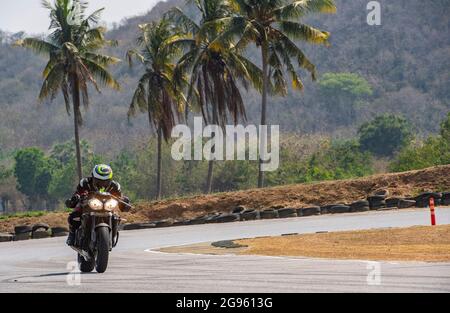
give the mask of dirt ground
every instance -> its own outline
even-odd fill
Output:
[[[336,259],[347,259],[381,261],[410,261],[433,262],[450,262],[450,225],[433,227],[419,227],[343,232],[262,238],[239,240],[234,242],[244,247],[233,249],[217,248],[207,244],[160,249],[163,252],[176,253],[217,254],[256,255],[275,256],[306,257]]]
[[[170,218],[174,219],[191,218],[214,212],[228,212],[239,205],[250,208],[259,209],[274,207],[292,207],[297,208],[312,205],[323,205],[337,203],[349,203],[365,198],[374,192],[381,189],[387,189],[391,196],[411,197],[426,191],[448,191],[450,184],[450,165],[415,171],[392,174],[383,174],[357,179],[324,182],[311,184],[302,184],[261,189],[256,189],[234,192],[195,196],[185,198],[165,200],[156,202],[144,202],[138,203],[131,213],[123,215],[130,222],[145,222]],[[32,224],[38,222],[45,222],[53,226],[59,226],[66,225],[67,213],[53,213],[37,218],[16,218],[0,221],[0,232],[10,232],[15,225]]]

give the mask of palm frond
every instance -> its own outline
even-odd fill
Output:
[[[280,21],[278,23],[280,31],[293,39],[307,41],[305,42],[316,44],[323,44],[328,45],[328,40],[330,33],[312,27],[308,25],[303,24],[289,21]]]
[[[58,50],[58,47],[51,43],[47,41],[41,39],[35,38],[27,38],[16,41],[14,45],[26,48],[28,48],[34,51],[35,53],[40,54],[45,56],[49,56],[52,51]]]
[[[98,79],[100,83],[116,90],[120,90],[120,86],[118,82],[114,78],[104,67],[88,59],[82,57],[82,61],[91,74],[93,76],[97,79]]]
[[[273,11],[274,15],[279,19],[286,19],[297,18],[302,17],[308,14],[315,13],[319,13],[332,14],[336,12],[336,6],[334,0],[300,0],[298,1],[294,1],[284,6],[278,8]]]

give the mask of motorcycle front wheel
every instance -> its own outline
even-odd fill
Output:
[[[110,245],[110,233],[109,228],[105,227],[101,227],[96,230],[97,250],[95,264],[96,271],[99,273],[103,273],[106,271],[108,264]]]

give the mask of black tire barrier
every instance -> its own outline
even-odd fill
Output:
[[[163,220],[159,221],[156,221],[152,223],[154,224],[156,228],[161,228],[168,227],[172,226],[173,222],[174,221],[168,220]]]
[[[247,221],[260,219],[260,215],[259,211],[255,210],[247,209],[240,213],[240,220],[243,221]]]
[[[372,195],[374,196],[369,196],[367,199],[369,203],[369,206],[371,210],[375,210],[386,207],[386,202],[385,200],[386,196],[384,195]]]
[[[206,223],[207,218],[205,217],[200,217],[202,218],[198,218],[191,220],[190,219],[189,225],[201,225]]]
[[[297,209],[289,208],[278,209],[278,214],[279,218],[291,218],[296,217],[298,216],[296,210]]]
[[[350,206],[340,205],[336,205],[338,206],[334,206],[328,209],[330,214],[334,214],[349,213],[350,211]]]
[[[370,207],[369,201],[365,200],[360,200],[350,204],[350,212],[364,212],[369,210],[369,205]]]
[[[321,214],[321,210],[319,206],[315,206],[313,207],[301,208],[297,210],[297,215],[300,216],[305,216],[303,217],[319,215]]]
[[[22,241],[29,240],[31,237],[31,232],[27,232],[25,233],[20,233],[15,235],[13,240],[16,241]]]
[[[361,207],[351,208],[351,211],[349,212],[355,212],[353,213],[360,212],[365,212],[370,211],[370,207],[368,206],[365,206]]]
[[[367,201],[368,199],[369,203],[374,202],[378,202],[383,201],[387,198],[386,197],[385,195],[373,195],[368,197],[367,196]]]
[[[340,203],[335,203],[337,204],[333,204],[322,206],[321,209],[321,213],[322,215],[327,214],[331,214],[330,209],[335,206],[342,206],[346,204]]]
[[[223,214],[215,218],[215,223],[226,223],[238,221],[240,220],[240,216],[237,214]]]
[[[247,209],[243,206],[238,206],[232,210],[231,214],[239,214],[245,211]]]
[[[398,207],[399,205],[400,200],[403,200],[400,198],[389,198],[385,200],[387,208],[389,208]]]
[[[173,226],[174,226],[174,227],[187,225],[186,223],[187,221],[182,220],[180,221],[173,221],[175,222],[171,225]]]
[[[213,213],[215,214],[211,214],[206,220],[206,224],[216,223],[216,219],[223,214],[219,213]]]
[[[444,192],[442,195],[441,201],[441,205],[448,206],[450,205],[450,192]]]
[[[5,233],[0,233],[0,243],[3,242],[9,242],[13,241],[14,235]]]
[[[371,209],[369,210],[377,210],[382,208],[386,208],[386,202],[384,201],[381,202],[371,203],[369,208]]]
[[[31,238],[34,239],[39,239],[50,238],[51,236],[49,232],[48,231],[44,231],[38,230],[34,232],[32,232]]]
[[[14,230],[16,235],[25,234],[30,234],[32,231],[32,227],[30,226],[25,225],[21,225],[19,226],[15,226]]]
[[[138,230],[155,228],[157,226],[153,223],[129,223],[131,224],[127,224],[123,225],[123,230],[125,231],[134,230]]]
[[[414,200],[401,199],[398,204],[398,208],[401,209],[405,209],[412,208],[416,207],[416,201]]]
[[[384,207],[386,208],[381,208],[377,210],[379,211],[387,211],[398,210],[398,207]]]
[[[277,210],[271,209],[267,209],[262,211],[261,210],[260,215],[261,219],[274,219],[279,217],[278,212]]]
[[[68,235],[69,231],[67,228],[63,227],[54,227],[52,228],[51,229],[51,233],[52,237],[63,237]]]
[[[50,226],[48,224],[42,223],[38,223],[32,226],[32,232],[35,232],[41,229],[46,230],[44,231],[48,231],[50,228]]]
[[[429,206],[430,199],[433,198],[434,198],[435,202],[435,205],[440,205],[441,203],[442,193],[426,192],[421,194],[415,198],[416,202],[416,207],[421,208],[425,208]]]

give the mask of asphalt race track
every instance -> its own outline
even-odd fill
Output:
[[[75,260],[75,253],[65,245],[65,238],[57,238],[8,243],[0,243],[0,292],[211,292],[420,292],[450,292],[450,263],[383,262],[378,265],[364,261],[349,261],[249,256],[221,256],[168,254],[150,251],[158,248],[221,240],[291,233],[312,233],[320,231],[335,231],[420,225],[430,225],[429,211],[425,209],[416,210],[386,211],[271,220],[165,228],[123,232],[118,246],[112,253],[106,274],[93,273],[80,275],[69,275],[68,263]],[[450,224],[450,209],[437,209],[438,224]],[[380,280],[373,279],[374,268],[380,273]]]

